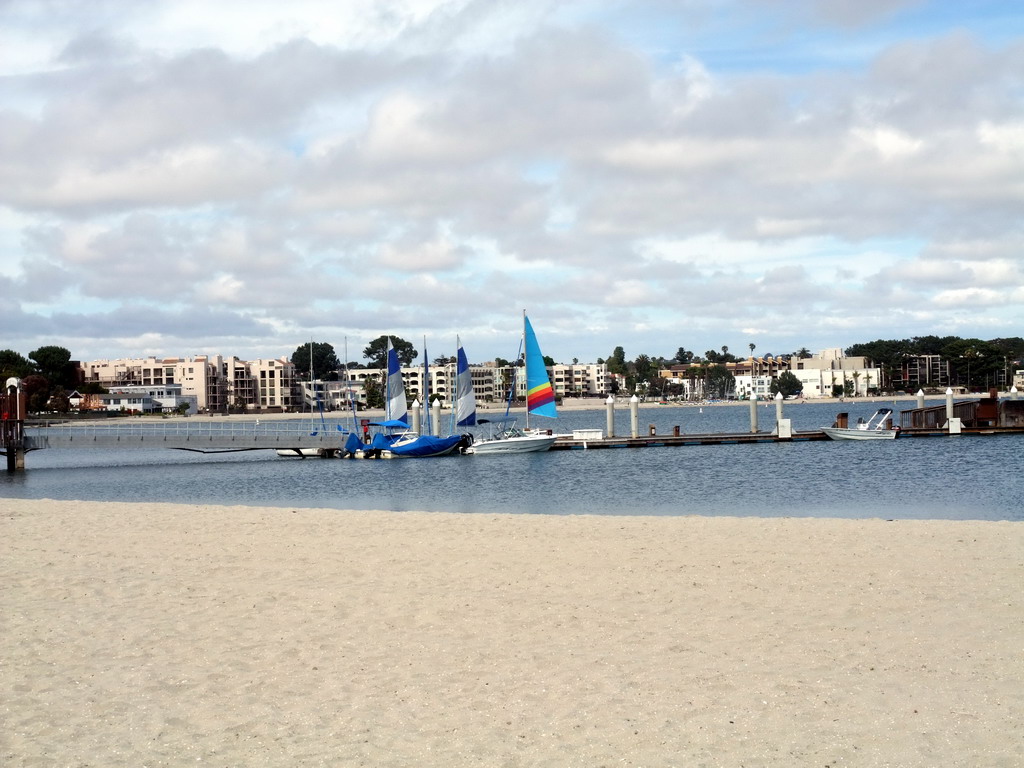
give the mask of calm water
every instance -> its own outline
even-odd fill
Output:
[[[282,459],[270,452],[203,455],[156,449],[43,450],[27,454],[27,472],[0,476],[0,497],[228,504],[365,509],[556,514],[596,514],[709,515],[982,519],[1024,520],[1024,436],[901,439],[894,441],[734,445],[552,452],[543,454],[383,461],[304,460]],[[663,406],[640,411],[640,434],[652,423],[662,435],[678,424],[685,433],[750,431],[748,406],[709,408]],[[785,415],[802,431],[831,424],[838,409],[866,419],[880,406],[893,406],[892,402],[856,404],[787,404]],[[566,413],[553,423],[561,432],[577,428],[605,428],[604,410]],[[774,405],[758,408],[759,427],[765,432],[774,426]],[[616,435],[630,434],[629,412],[625,407],[616,411]],[[895,409],[914,407],[904,401]]]

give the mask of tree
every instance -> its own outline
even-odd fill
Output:
[[[455,365],[457,362],[457,358],[454,356],[443,356],[443,355],[436,358],[432,361],[432,365],[438,366]]]
[[[384,407],[384,389],[381,385],[380,378],[376,375],[371,375],[365,380],[364,387],[367,408],[379,409]]]
[[[802,347],[793,354],[799,359],[808,359],[812,357],[811,353],[806,347]]]
[[[609,373],[624,375],[627,373],[627,368],[624,350],[622,346],[616,346],[610,358],[607,362]]]
[[[75,386],[75,368],[70,362],[71,355],[70,351],[63,347],[50,345],[41,347],[29,353],[29,358],[35,362],[38,373],[47,378],[52,386]]]
[[[0,381],[4,382],[11,377],[24,378],[33,372],[33,364],[26,358],[19,353],[8,349],[0,350]]]
[[[653,362],[648,355],[642,354],[636,358],[633,364],[634,373],[637,380],[651,382],[656,372]]]
[[[71,409],[71,403],[66,391],[62,387],[58,387],[50,397],[47,403],[47,409],[58,413],[65,414],[69,413]]]
[[[802,391],[802,384],[795,374],[788,370],[782,372],[772,383],[770,389],[773,396],[779,393],[786,397],[798,394]]]
[[[674,361],[680,364],[688,364],[692,362],[694,358],[694,353],[685,349],[684,347],[679,347],[674,357]]]
[[[389,338],[396,352],[401,366],[408,367],[419,354],[412,343],[395,336],[382,335],[371,342],[363,351],[363,357],[369,360],[368,367],[373,368],[386,368],[387,343]]]
[[[707,397],[721,399],[726,397],[734,391],[735,383],[735,376],[728,370],[724,364],[716,364],[707,367],[705,377],[705,393]]]
[[[941,357],[949,362],[956,373],[956,380],[970,390],[979,387],[978,382],[984,382],[981,386],[986,386],[995,379],[995,374],[1004,367],[1005,356],[999,347],[976,338],[962,339],[957,338],[943,347],[940,353]]]
[[[50,386],[50,381],[43,376],[36,374],[32,374],[22,379],[22,390],[26,399],[27,406],[27,410],[31,412],[40,412],[45,410],[47,402],[49,398]]]
[[[337,372],[341,365],[331,344],[322,342],[311,342],[299,346],[291,356],[291,362],[295,365],[297,373],[302,379],[310,376],[312,370],[312,379],[321,380],[332,380],[337,378]]]

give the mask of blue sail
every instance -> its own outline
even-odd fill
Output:
[[[475,426],[477,423],[475,398],[471,374],[466,355],[459,341],[457,353],[456,388],[456,425],[460,427]]]
[[[527,409],[529,413],[547,417],[556,418],[557,414],[553,389],[549,378],[541,351],[531,324],[524,312],[524,330],[526,353],[526,367]]]
[[[397,354],[392,345],[390,337],[388,337],[387,350],[387,367],[385,404],[386,410],[386,419],[398,421],[408,424],[408,409],[400,365]]]

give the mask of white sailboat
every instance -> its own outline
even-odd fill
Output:
[[[528,432],[518,429],[515,420],[509,417],[506,407],[506,417],[492,422],[492,432],[488,438],[474,442],[466,453],[480,455],[539,452],[548,450],[555,442],[557,436],[541,432]],[[555,419],[557,413],[553,390],[534,331],[524,311],[524,339],[526,351],[525,370],[527,390],[527,428],[530,413]],[[512,381],[509,403],[515,390],[515,380]],[[465,359],[460,346],[459,366]],[[469,386],[469,396],[472,396],[471,380]],[[466,371],[468,379],[468,365]]]

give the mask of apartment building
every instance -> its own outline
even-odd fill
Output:
[[[605,364],[574,364],[570,365],[556,365],[547,369],[556,397],[605,397],[611,390],[612,377]],[[480,403],[504,402],[512,382],[515,379],[516,398],[521,400],[526,398],[526,383],[521,369],[514,366],[498,367],[491,363],[469,367],[476,400]],[[431,397],[440,397],[446,407],[451,405],[455,384],[455,368],[453,364],[429,366]],[[423,403],[425,395],[423,366],[402,367],[403,386],[410,401],[415,399]],[[358,401],[365,403],[365,383],[372,378],[383,383],[385,372],[381,369],[357,369],[348,371],[353,383],[358,390]]]
[[[225,358],[219,355],[202,355],[191,358],[143,358],[85,361],[79,363],[80,379],[83,383],[95,383],[112,390],[129,386],[155,387],[180,384],[182,396],[193,397],[200,412],[225,413],[229,410],[292,410],[297,403],[293,389],[296,377],[294,365],[285,358],[267,360],[243,361],[236,357]]]

